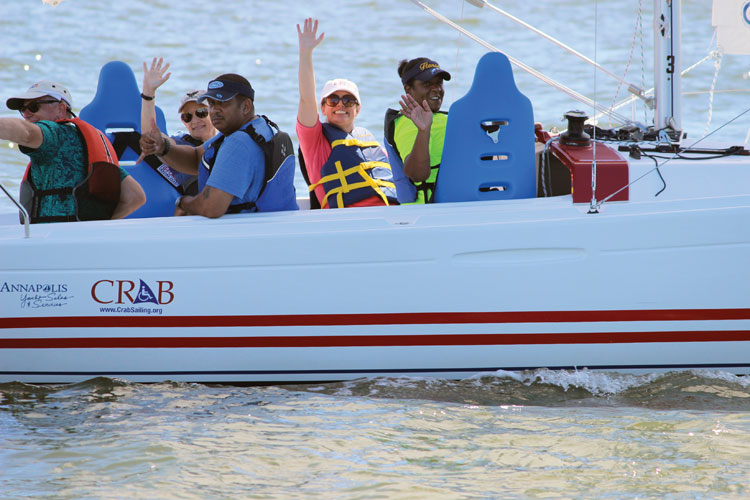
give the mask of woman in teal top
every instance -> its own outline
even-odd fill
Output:
[[[443,82],[452,78],[448,72],[440,68],[437,62],[426,58],[418,58],[407,61],[402,59],[397,69],[406,93],[401,98],[401,115],[395,121],[393,140],[404,165],[404,174],[417,186],[417,195],[415,203],[427,203],[431,202],[441,160],[447,119],[447,114],[440,111],[444,95]]]

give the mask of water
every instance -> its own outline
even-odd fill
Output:
[[[341,499],[458,498],[747,498],[750,493],[750,382],[718,371],[639,375],[541,371],[522,374],[493,374],[468,380],[379,379],[305,386],[241,387],[168,383],[145,385],[101,378],[70,386],[0,385],[0,498],[98,499],[309,498]],[[173,63],[173,78],[159,90],[156,103],[164,108],[170,132],[180,127],[176,111],[181,93],[227,71],[246,75],[257,90],[257,108],[293,135],[297,101],[295,24],[307,16],[321,16],[326,39],[315,55],[319,88],[328,77],[345,76],[358,82],[364,101],[359,123],[381,135],[384,109],[395,106],[401,89],[395,72],[399,59],[427,55],[440,61],[455,76],[446,89],[445,108],[469,88],[474,65],[484,50],[463,39],[406,0],[327,2],[320,0],[269,2],[169,2],[66,0],[54,9],[36,0],[5,0],[0,7],[0,96],[3,100],[37,80],[51,77],[68,84],[78,110],[93,98],[100,66],[119,58],[133,67],[140,82],[142,62],[160,54]],[[638,1],[551,0],[543,2],[502,2],[502,6],[620,74],[628,60]],[[610,103],[618,85],[594,71],[493,13],[453,1],[441,0],[428,3],[510,54],[583,93]],[[715,95],[712,129],[747,109],[748,58],[725,55],[716,88],[730,91]],[[702,136],[708,116],[708,95],[715,68],[708,62],[683,79],[685,127],[692,136]],[[683,34],[685,66],[704,57],[711,43],[710,1],[684,1]],[[532,100],[536,119],[547,127],[560,126],[563,112],[583,107],[517,70],[517,84]],[[0,141],[0,180],[15,192],[25,164],[24,156]],[[750,125],[745,117],[722,130],[720,138],[742,144]],[[651,35],[644,38],[646,87],[651,87]],[[628,79],[641,83],[640,47],[637,43]],[[14,211],[9,202],[0,197],[0,212]],[[592,28],[596,6],[599,22],[596,34]],[[650,17],[651,1],[644,0],[645,15]]]
[[[454,76],[446,88],[445,109],[469,89],[476,62],[486,50],[436,20],[407,0],[351,0],[334,6],[323,0],[260,1],[238,0],[230,4],[184,0],[178,4],[162,1],[103,2],[99,0],[65,0],[54,8],[37,0],[5,0],[0,6],[0,101],[41,79],[57,79],[69,87],[77,111],[94,97],[100,66],[111,60],[123,60],[134,68],[139,86],[142,78],[142,62],[161,55],[172,63],[173,77],[158,91],[157,104],[164,109],[170,133],[182,127],[176,110],[183,92],[204,85],[220,73],[235,72],[247,76],[256,90],[256,107],[293,136],[298,98],[296,24],[308,16],[319,16],[327,38],[314,54],[319,91],[329,77],[348,77],[359,84],[364,105],[357,122],[381,137],[384,111],[397,105],[402,88],[395,70],[400,59],[427,55],[439,61]],[[558,38],[617,74],[623,74],[629,59],[639,1],[549,0],[542,2],[498,2],[499,6]],[[428,0],[428,4],[502,50],[580,92],[608,104],[613,101],[618,83],[601,72],[595,79],[594,69],[486,8],[480,9],[456,0]],[[716,88],[733,91],[715,94],[711,130],[748,108],[748,57],[725,55]],[[683,0],[683,58],[685,68],[706,56],[712,43],[711,2],[707,0]],[[593,116],[593,111],[517,69],[517,85],[532,101],[536,120],[548,127],[563,127],[562,114],[570,109],[583,109]],[[714,65],[708,61],[684,78],[684,126],[690,137],[703,135],[708,118],[709,98],[704,92],[710,88],[714,73]],[[644,16],[643,52],[637,35],[627,79],[648,89],[653,85],[652,70],[651,0],[642,0]],[[16,193],[27,158],[0,140],[0,182]],[[715,138],[742,144],[750,127],[750,116],[746,116],[721,131]],[[644,122],[642,107],[620,111]],[[16,211],[10,202],[0,195],[0,213]],[[298,193],[306,193],[303,179],[297,177]],[[618,101],[626,97],[625,89],[620,89]],[[14,116],[7,108],[0,116]]]
[[[165,499],[242,498],[407,499],[422,498],[746,498],[750,491],[750,381],[720,372],[684,372],[639,376],[540,371],[522,374],[494,373],[464,381],[413,379],[372,379],[333,384],[273,387],[240,387],[169,383],[146,385],[101,378],[70,386],[37,387],[16,383],[0,384],[0,497],[74,499],[161,498]]]

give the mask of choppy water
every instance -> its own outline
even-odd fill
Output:
[[[162,498],[166,499],[243,498],[407,499],[420,498],[746,498],[750,493],[750,380],[716,372],[684,372],[639,376],[541,371],[519,374],[498,373],[463,381],[412,379],[373,379],[334,384],[274,387],[240,387],[174,383],[146,385],[101,378],[74,385],[41,387],[14,383],[0,385],[0,497],[74,499]]]
[[[718,372],[687,372],[641,376],[537,371],[519,375],[500,374],[467,380],[381,379],[309,386],[239,387],[168,383],[144,385],[102,378],[70,386],[0,385],[0,498],[108,499],[131,498],[355,498],[747,498],[750,494],[750,382]],[[475,63],[484,51],[431,18],[407,0],[328,2],[323,0],[204,2],[66,0],[54,9],[38,0],[6,0],[0,3],[0,100],[40,79],[53,78],[68,84],[78,110],[93,97],[100,66],[112,59],[125,60],[141,79],[140,62],[159,54],[173,62],[173,77],[159,92],[157,103],[164,108],[170,131],[179,126],[176,110],[181,93],[227,71],[245,74],[257,89],[256,107],[293,134],[297,101],[295,24],[307,16],[320,16],[327,41],[315,52],[318,83],[339,75],[358,82],[364,103],[359,122],[380,136],[384,109],[395,106],[401,90],[395,70],[399,59],[427,55],[438,60],[455,76],[446,89],[445,108],[468,89]],[[538,2],[495,2],[617,72],[623,72],[630,50],[638,1],[550,0]],[[426,2],[507,52],[590,97],[594,95],[593,70],[492,13],[449,0]],[[716,88],[731,91],[715,95],[711,129],[747,109],[749,60],[743,56],[724,56]],[[684,0],[684,61],[687,66],[706,55],[712,34],[709,0]],[[715,67],[708,62],[684,79],[685,128],[693,135],[702,135],[708,116],[708,95]],[[582,106],[517,71],[518,85],[533,101],[536,119],[548,127],[561,125],[562,112]],[[0,141],[0,180],[15,192],[25,163],[24,156]],[[742,144],[750,126],[746,117],[723,130],[720,137]],[[596,81],[596,98],[611,103],[617,84],[600,75]],[[646,87],[651,86],[651,35],[644,38]],[[641,82],[639,43],[628,79]],[[14,210],[0,197],[0,213]],[[650,16],[652,1],[643,0],[645,15]],[[593,29],[595,8],[600,25]]]

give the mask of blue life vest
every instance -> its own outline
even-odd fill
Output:
[[[355,127],[350,134],[333,125],[326,123],[321,125],[325,136],[331,146],[331,154],[327,161],[321,168],[321,180],[310,186],[310,192],[321,183],[326,194],[320,205],[324,208],[328,205],[333,208],[345,207],[374,196],[380,197],[386,205],[398,204],[395,184],[393,182],[393,175],[384,150],[368,130],[361,127]]]
[[[264,184],[256,201],[230,205],[226,213],[239,213],[246,210],[253,212],[268,212],[294,210],[298,210],[294,185],[295,160],[293,145],[290,136],[279,129],[277,125],[265,116],[261,115],[271,129],[277,129],[272,138],[269,142],[251,126],[251,122],[246,123],[240,130],[248,134],[263,151],[265,159],[265,173]],[[223,143],[225,136],[219,133],[215,140],[210,143],[205,149],[201,165],[209,174],[215,162],[219,149]]]

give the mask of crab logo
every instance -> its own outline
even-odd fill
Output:
[[[91,296],[97,303],[104,304],[123,304],[127,302],[133,304],[152,303],[160,305],[169,304],[174,300],[175,296],[173,292],[174,284],[170,281],[157,281],[156,294],[153,289],[141,279],[139,279],[139,285],[136,292],[136,285],[134,281],[126,280],[99,280],[91,287]]]
[[[149,286],[141,279],[140,284],[139,290],[133,303],[136,304],[149,302],[151,303],[158,304],[156,297]]]

